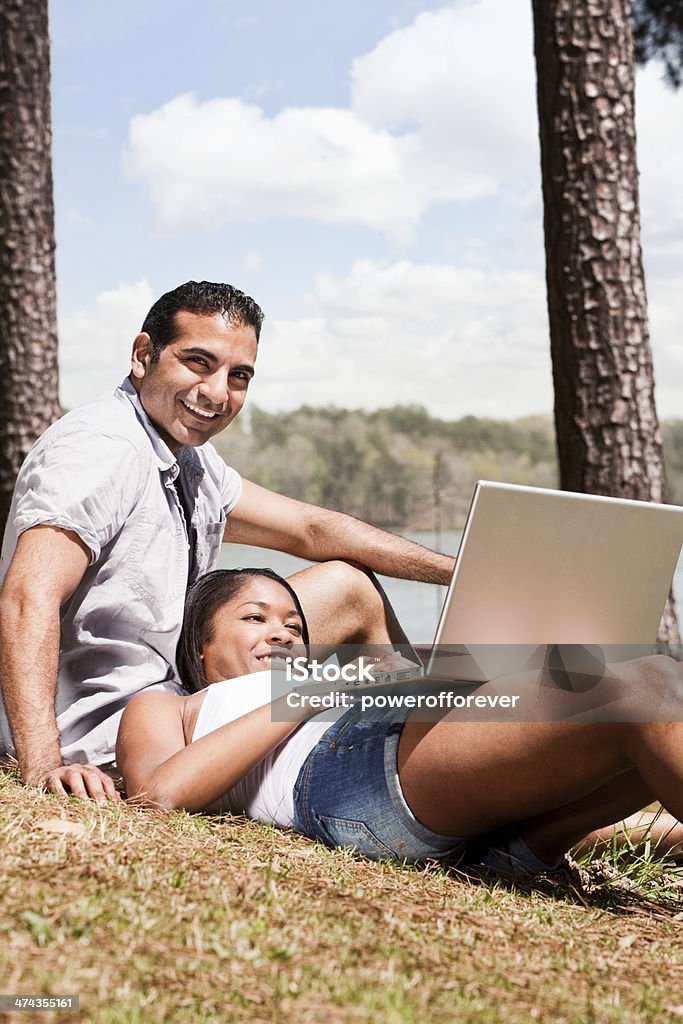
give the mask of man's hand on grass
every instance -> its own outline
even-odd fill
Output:
[[[95,765],[74,763],[70,765],[60,765],[47,770],[43,768],[24,774],[24,784],[37,786],[45,790],[63,795],[72,795],[84,800],[91,799],[100,804],[110,801],[114,803],[119,802],[121,798],[112,779]]]

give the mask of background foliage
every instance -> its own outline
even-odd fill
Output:
[[[482,478],[545,487],[557,487],[557,465],[552,416],[536,416],[510,421],[467,416],[452,422],[433,417],[421,406],[397,406],[372,412],[303,406],[296,411],[271,415],[255,407],[215,442],[224,458],[250,480],[295,498],[335,508],[386,528],[407,528],[419,530],[452,529],[463,525],[475,481]],[[670,500],[683,505],[683,419],[666,422],[662,428]]]

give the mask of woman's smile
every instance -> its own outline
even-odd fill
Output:
[[[270,578],[255,576],[244,584],[232,599],[221,606],[212,618],[210,637],[204,647],[203,656],[205,677],[208,683],[271,668],[274,661],[289,656],[294,645],[302,642],[303,626],[301,617],[293,605],[292,597],[284,587]]]

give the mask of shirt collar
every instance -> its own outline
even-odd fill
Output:
[[[168,446],[163,440],[147,415],[140,400],[139,394],[127,376],[117,390],[122,393],[134,408],[138,420],[148,436],[158,463],[160,470],[167,471],[177,466],[177,459]]]

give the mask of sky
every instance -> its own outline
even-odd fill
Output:
[[[448,420],[471,414],[507,419],[551,411],[553,404],[544,276],[541,196],[530,0],[286,0],[143,0],[50,0],[61,398],[70,408],[119,383],[129,370],[130,346],[150,305],[161,293],[189,279],[226,280],[254,296],[266,314],[250,402],[273,413],[306,404],[371,409],[401,404],[419,405]],[[666,88],[657,63],[637,73],[636,101],[644,252],[659,417],[683,416],[683,95]]]

